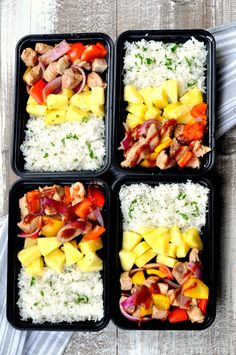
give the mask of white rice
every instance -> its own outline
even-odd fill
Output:
[[[24,320],[32,319],[33,323],[38,323],[49,322],[53,323],[83,321],[87,320],[92,321],[98,321],[102,319],[104,315],[103,304],[103,283],[100,272],[81,273],[78,267],[74,266],[67,266],[63,273],[59,273],[49,268],[45,268],[45,271],[41,277],[37,278],[33,278],[27,275],[23,268],[18,277],[19,295],[19,299],[17,303],[19,307],[21,319]]]
[[[26,127],[26,134],[25,139],[20,148],[23,154],[25,161],[25,169],[31,171],[52,171],[89,170],[97,170],[103,166],[105,154],[105,143],[104,134],[105,130],[103,117],[96,118],[92,113],[87,122],[68,122],[57,125],[46,126],[43,119],[39,117],[31,117],[28,121]]]
[[[139,184],[123,185],[120,190],[119,195],[121,205],[121,209],[123,217],[123,230],[136,230],[141,226],[159,227],[161,226],[170,228],[174,225],[177,225],[184,231],[194,226],[199,232],[206,223],[206,217],[209,189],[199,184],[188,181],[187,183],[161,184],[153,187],[149,185],[141,183]]]
[[[131,43],[125,42],[124,73],[124,85],[130,84],[135,86],[139,89],[149,86],[159,86],[163,84],[166,79],[178,79],[180,96],[181,95],[192,88],[197,87],[204,92],[205,88],[205,70],[207,51],[204,44],[193,37],[182,45],[175,46],[177,45],[174,43],[167,43],[152,40],[148,41],[144,39],[140,41]]]

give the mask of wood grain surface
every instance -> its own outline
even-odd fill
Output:
[[[16,177],[12,172],[10,166],[10,152],[14,106],[14,52],[16,43],[23,35],[36,33],[99,32],[104,32],[111,36],[113,40],[122,32],[129,29],[201,28],[206,28],[228,23],[236,20],[236,0],[148,0],[92,1],[31,0],[0,0],[1,46],[0,77],[0,125],[1,129],[0,178],[0,215],[7,214],[8,194],[9,188]],[[235,224],[236,208],[235,190],[236,186],[236,129],[233,129],[217,142],[217,155],[215,168],[211,175],[215,182],[216,188],[216,199],[215,206],[217,213],[217,222],[215,240],[216,253],[217,297],[217,313],[215,322],[210,328],[204,331],[178,332],[146,331],[125,331],[116,328],[111,321],[104,330],[97,333],[75,333],[63,355],[96,355],[100,354],[139,355],[163,355],[167,354],[180,355],[217,354],[221,355],[236,354],[236,228]]]

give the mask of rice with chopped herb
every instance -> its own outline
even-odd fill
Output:
[[[100,272],[95,272],[81,273],[75,265],[65,267],[64,273],[59,273],[50,268],[46,268],[42,276],[38,278],[28,276],[22,267],[19,277],[18,275],[19,297],[18,304],[20,312],[20,316],[22,320],[32,319],[33,323],[42,323],[47,321],[52,323],[84,321],[86,320],[93,321],[98,321],[102,319],[104,315],[103,302],[103,283]]]
[[[39,117],[31,117],[28,121],[26,127],[26,135],[23,143],[20,148],[23,154],[25,161],[25,169],[31,171],[50,171],[91,170],[97,170],[103,166],[105,154],[105,143],[104,134],[105,130],[103,118],[97,118],[91,114],[88,119],[81,122],[68,122],[57,125],[46,126],[43,119]]]
[[[206,223],[206,217],[209,189],[199,184],[188,181],[187,183],[160,184],[156,186],[152,186],[142,183],[138,184],[124,185],[120,188],[119,196],[121,204],[121,209],[123,217],[123,230],[136,230],[141,226],[159,227],[160,226],[170,228],[174,225],[177,225],[184,231],[194,226],[199,232]]]
[[[191,39],[182,44],[180,43],[165,43],[161,41],[156,41],[152,40],[148,41],[144,39],[133,43],[125,42],[124,71],[124,85],[128,84],[136,86],[139,89],[149,86],[159,86],[169,79],[177,79],[179,86],[179,93],[181,95],[192,88],[197,86],[201,91],[205,91],[205,70],[207,51],[204,43],[193,37]]]

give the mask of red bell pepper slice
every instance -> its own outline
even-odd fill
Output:
[[[34,98],[37,103],[41,105],[44,104],[43,90],[47,84],[43,79],[41,79],[35,83],[31,88],[29,91],[30,95]]]
[[[187,123],[184,128],[183,135],[184,140],[190,142],[194,140],[202,140],[204,133],[204,126],[202,122],[195,122],[193,123]]]
[[[83,237],[83,240],[87,241],[92,240],[94,240],[100,237],[106,230],[104,227],[97,225],[96,225],[94,229]]]
[[[205,316],[207,312],[207,309],[208,299],[201,299],[198,304],[198,306],[200,309],[203,315]]]
[[[206,112],[207,108],[207,104],[203,102],[204,103],[201,103],[197,105],[193,106],[193,107],[191,111],[191,115],[195,118],[200,117],[204,119],[207,119]]]
[[[174,278],[170,270],[167,266],[163,265],[161,265],[160,264],[159,269],[163,274],[165,274],[167,279],[171,280],[175,279]]]
[[[107,51],[104,45],[103,45],[99,42],[95,45],[93,44],[86,47],[81,57],[82,62],[83,61],[90,62],[96,58],[103,58],[107,55]]]
[[[90,213],[93,206],[93,204],[90,200],[89,198],[86,198],[76,206],[75,210],[75,214],[80,217],[83,218],[87,217]]]
[[[73,64],[76,61],[74,60],[80,59],[86,47],[80,42],[75,42],[77,43],[70,44],[71,49],[67,52],[66,53],[69,57]]]
[[[168,317],[170,322],[171,323],[175,323],[184,321],[188,320],[188,315],[186,311],[186,310],[178,308],[175,309],[169,313]]]
[[[101,54],[102,58],[106,57],[107,55],[107,50],[105,46],[100,42],[97,42],[96,45],[101,51]]]
[[[41,206],[40,201],[40,194],[38,189],[34,190],[33,190],[26,193],[26,200],[28,209],[31,214],[36,214],[40,213]]]
[[[64,197],[66,206],[68,206],[71,202],[70,191],[70,187],[67,185],[65,185],[64,188]]]
[[[105,197],[101,190],[100,191],[97,187],[91,186],[88,189],[88,196],[91,202],[95,204],[97,207],[102,208],[104,205],[105,201]]]
[[[188,163],[194,156],[194,154],[190,151],[186,151],[183,155],[178,161],[179,162],[177,162],[180,168],[181,168],[185,167]]]

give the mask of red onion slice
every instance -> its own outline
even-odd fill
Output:
[[[140,135],[148,133],[147,132],[148,127],[153,123],[157,124],[160,127],[161,126],[160,122],[155,119],[150,119],[146,121],[145,121],[138,130],[138,134]]]
[[[69,241],[80,235],[84,230],[86,227],[86,222],[80,221],[74,221],[67,224],[60,229],[57,234],[57,240],[63,243],[67,241]]]
[[[46,65],[56,60],[62,56],[68,51],[71,49],[70,45],[64,40],[51,49],[47,52],[39,57],[39,62],[40,60]]]
[[[189,264],[187,265],[189,269],[197,278],[201,279],[202,277],[202,273],[201,264],[198,262],[189,262]]]
[[[40,228],[37,228],[36,231],[35,231],[32,233],[24,233],[18,234],[18,237],[23,238],[33,238],[37,237],[40,231]]]
[[[130,145],[132,142],[132,136],[126,133],[126,134],[125,138],[121,141],[121,144],[119,148],[117,149],[123,149],[125,153],[127,151],[130,146]]]
[[[102,215],[98,207],[96,207],[94,211],[93,211],[96,217],[98,222],[100,225],[100,226],[104,227],[104,223]]]
[[[62,82],[62,77],[60,76],[51,81],[45,86],[43,90],[43,94],[44,102],[46,102],[46,99],[48,95],[54,92],[59,88],[61,88]]]
[[[64,214],[67,212],[67,208],[65,204],[59,201],[57,201],[48,197],[44,197],[42,201],[42,203],[44,210],[48,207],[49,208],[54,208],[57,213]]]
[[[39,57],[39,65],[42,71],[42,77],[44,77],[44,73],[46,69],[45,65]]]
[[[176,289],[182,287],[178,284],[177,284],[170,280],[165,278],[165,279],[162,280],[170,286]]]
[[[147,322],[151,321],[152,319],[153,318],[142,317],[142,318],[131,316],[133,315],[128,314],[125,310],[121,305],[120,303],[120,310],[121,312],[128,320],[140,323]]]
[[[80,93],[82,91],[86,83],[86,75],[84,71],[79,65],[76,64],[72,66],[74,68],[78,70],[81,74],[83,78],[82,83],[78,84],[81,86],[75,90],[78,90],[75,92]]]
[[[143,271],[145,269],[141,268],[135,268],[137,269],[133,269],[129,272],[129,276],[132,277],[135,273],[139,271]]]

